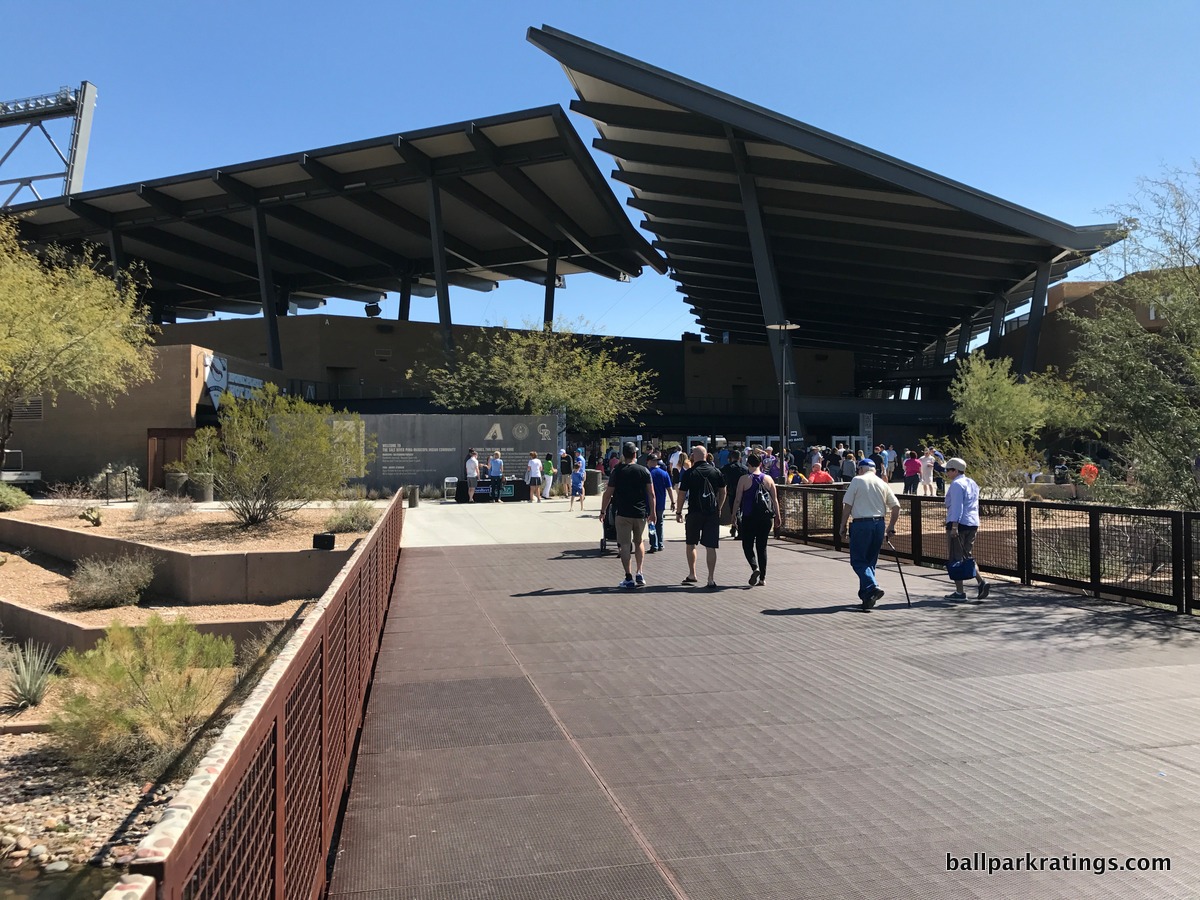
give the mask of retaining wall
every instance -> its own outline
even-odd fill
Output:
[[[155,575],[149,589],[151,593],[186,604],[263,603],[320,597],[351,556],[354,548],[328,551],[315,550],[217,553],[195,553],[150,546],[90,532],[0,516],[0,542],[21,548],[28,547],[61,559],[75,561],[89,556],[112,557],[137,550],[146,553],[155,560]]]

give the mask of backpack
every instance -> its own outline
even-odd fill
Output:
[[[760,476],[755,479],[754,491],[751,509],[751,515],[757,519],[775,519],[775,510],[770,493],[766,487],[764,478]]]
[[[693,469],[696,474],[691,477],[699,477],[701,482],[700,489],[700,493],[697,499],[697,512],[705,516],[714,515],[718,512],[717,499],[710,480],[702,474]]]

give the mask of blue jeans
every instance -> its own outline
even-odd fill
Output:
[[[885,523],[882,519],[863,519],[853,520],[850,524],[850,563],[860,582],[858,594],[860,600],[865,599],[868,594],[878,587],[875,576],[880,551],[885,535]]]

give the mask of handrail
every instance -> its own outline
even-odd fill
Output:
[[[348,773],[354,739],[362,721],[368,688],[396,573],[403,523],[403,502],[397,496],[276,659],[180,791],[168,804],[161,820],[138,845],[130,872],[154,880],[158,900],[243,900],[247,898],[316,898],[324,890],[327,858]],[[139,890],[149,891],[142,877]]]

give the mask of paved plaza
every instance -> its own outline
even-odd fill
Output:
[[[739,542],[721,544],[717,591],[683,587],[682,527],[668,525],[666,552],[647,557],[647,588],[622,592],[616,555],[599,556],[598,497],[584,518],[561,502],[478,506],[426,503],[408,512],[396,591],[387,619],[329,894],[355,900],[519,898],[563,900],[1005,897],[1193,897],[1200,893],[1200,631],[1191,620],[998,581],[986,603],[950,604],[943,572],[905,567],[913,607],[909,609],[893,562],[880,575],[887,595],[873,613],[858,612],[854,577],[843,553],[773,541],[766,587],[749,587]],[[1170,871],[1063,871],[1103,858],[1104,868],[1138,857],[1169,857]],[[992,859],[1023,871],[963,871]]]

